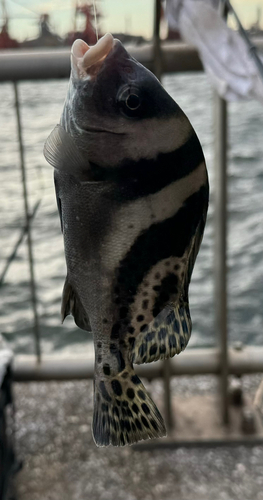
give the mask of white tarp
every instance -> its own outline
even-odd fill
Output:
[[[241,99],[255,98],[263,102],[263,84],[254,61],[249,53],[246,43],[239,34],[239,33],[229,28],[213,5],[219,4],[217,0],[166,0],[166,15],[169,27],[178,30],[185,41],[198,49],[201,60],[213,86],[217,89],[218,93],[227,100],[231,101]]]

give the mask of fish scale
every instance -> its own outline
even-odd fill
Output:
[[[191,332],[191,320],[188,299],[188,289],[196,257],[200,246],[205,225],[208,202],[208,182],[203,153],[197,137],[184,113],[152,74],[128,54],[120,42],[107,33],[93,48],[78,39],[72,46],[72,68],[68,94],[60,122],[46,141],[43,154],[55,170],[55,186],[64,240],[67,274],[62,301],[62,320],[71,313],[80,329],[92,330],[95,350],[93,435],[97,446],[123,446],[144,439],[165,436],[165,426],[161,415],[147,390],[135,373],[133,363],[147,363],[179,354],[187,345]]]

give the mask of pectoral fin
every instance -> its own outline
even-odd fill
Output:
[[[135,343],[133,349],[132,361],[137,364],[147,363],[161,359],[172,357],[185,349],[189,340],[191,333],[191,321],[188,303],[179,303],[176,307],[166,306],[150,325],[136,337]]]
[[[45,143],[43,152],[46,160],[50,164],[55,168],[63,171],[82,179],[82,178],[86,179],[89,172],[89,163],[83,156],[81,152],[78,148],[70,134],[65,131],[61,125],[56,125],[56,126],[47,139]]]
[[[84,330],[91,331],[91,327],[89,321],[89,319],[80,301],[69,282],[67,277],[66,279],[63,291],[62,300],[61,313],[62,323],[67,315],[72,314],[74,318],[76,325],[80,328]]]

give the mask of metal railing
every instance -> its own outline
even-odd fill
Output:
[[[187,349],[185,353],[176,359],[140,366],[137,372],[150,380],[158,376],[164,378],[166,419],[171,428],[172,420],[170,394],[170,377],[176,375],[217,374],[221,376],[222,418],[223,423],[228,423],[228,374],[242,375],[244,373],[263,372],[263,348],[245,348],[238,350],[228,347],[227,325],[226,265],[227,254],[226,219],[227,201],[226,197],[227,179],[227,103],[215,96],[215,164],[217,175],[215,190],[215,233],[217,237],[215,253],[215,287],[217,295],[217,308],[215,322],[218,340],[218,349]],[[16,381],[43,380],[55,379],[60,380],[79,378],[91,378],[93,374],[93,364],[83,359],[68,360],[41,358],[41,345],[39,331],[32,245],[30,234],[32,216],[29,212],[27,201],[26,179],[23,154],[23,142],[19,111],[18,82],[22,80],[65,78],[69,77],[70,67],[69,49],[58,50],[28,51],[24,52],[11,50],[0,53],[0,81],[4,82],[9,81],[13,82],[15,93],[15,100],[22,175],[26,224],[23,233],[28,235],[28,258],[30,265],[32,303],[34,311],[35,343],[36,358],[28,357],[25,361],[20,357],[16,358],[14,364],[14,377]],[[196,50],[182,43],[166,42],[160,44],[159,31],[159,1],[156,0],[156,12],[153,44],[137,47],[129,47],[129,53],[160,77],[164,73],[194,71],[202,71],[202,64]]]

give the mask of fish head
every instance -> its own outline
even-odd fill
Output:
[[[76,40],[72,46],[71,57],[71,75],[68,94],[62,116],[61,123],[65,130],[70,133],[78,147],[90,163],[111,169],[122,165],[125,160],[136,161],[143,158],[154,158],[161,152],[170,152],[183,143],[191,128],[188,120],[180,108],[165,90],[157,78],[147,69],[130,55],[119,40],[115,39],[108,32],[95,46],[89,47],[83,40]]]

